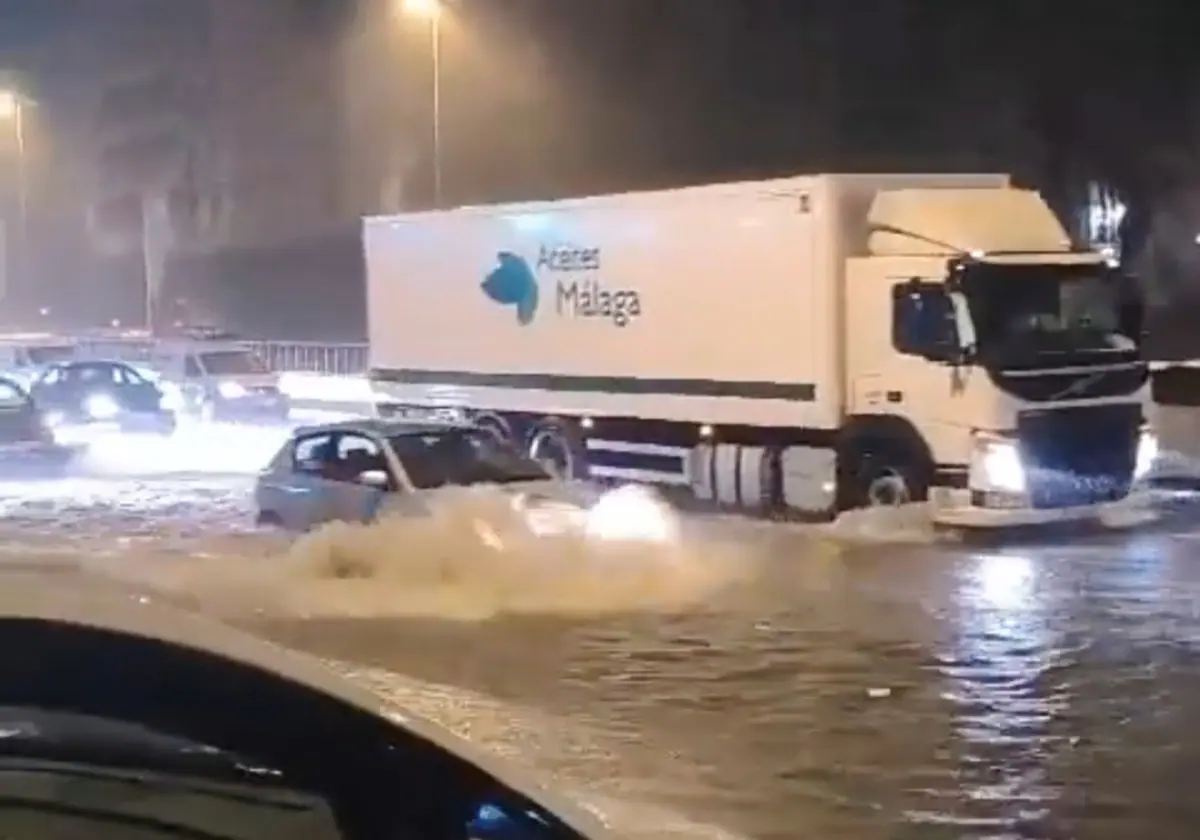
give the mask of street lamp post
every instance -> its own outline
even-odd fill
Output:
[[[402,0],[401,11],[406,14],[427,20],[430,26],[432,74],[432,151],[435,206],[441,207],[442,201],[442,154],[441,131],[441,24],[444,11],[443,0]]]
[[[26,164],[25,121],[25,111],[28,101],[17,92],[11,89],[0,90],[0,119],[11,121],[16,145],[16,170],[18,211],[17,226],[17,253],[19,259],[24,260],[27,239],[28,221],[28,198]],[[14,262],[5,254],[5,266]],[[7,281],[3,290],[1,296],[7,296]]]

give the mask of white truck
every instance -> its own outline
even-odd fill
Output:
[[[1156,439],[1144,423],[1149,394],[1147,365],[1140,356],[1142,307],[1134,285],[1099,253],[1074,251],[1062,226],[1038,193],[1015,188],[1004,175],[822,175],[775,180],[370,218],[364,224],[372,380],[380,399],[394,408],[458,411],[519,442],[563,475],[674,486],[708,503],[762,513],[826,517],[848,508],[931,499],[938,521],[964,526],[1006,525],[1091,516],[1126,498],[1157,455]]]

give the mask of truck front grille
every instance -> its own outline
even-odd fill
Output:
[[[1034,508],[1051,509],[1117,501],[1128,495],[1132,484],[1142,417],[1140,406],[1135,403],[1062,409],[1043,409],[1021,412],[1018,416],[1018,437],[1031,502]]]

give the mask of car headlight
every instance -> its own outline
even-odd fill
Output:
[[[95,394],[88,397],[84,403],[84,409],[88,416],[96,420],[111,420],[120,414],[120,406],[112,397],[106,394]]]
[[[223,381],[218,384],[217,390],[220,396],[225,399],[235,399],[240,398],[246,395],[247,391],[246,387],[240,383],[233,381]]]
[[[605,493],[587,512],[584,524],[584,532],[586,537],[607,541],[625,541],[659,543],[672,543],[679,540],[680,525],[676,513],[667,503],[651,490],[637,485],[628,485]]]
[[[1136,456],[1134,480],[1145,478],[1154,469],[1160,454],[1160,447],[1157,435],[1149,429],[1143,429],[1140,434]]]
[[[1017,441],[1006,438],[981,435],[976,438],[974,465],[976,469],[972,488],[982,484],[981,489],[1010,493],[1024,493],[1026,489],[1026,476]]]
[[[166,410],[177,411],[183,409],[185,402],[181,388],[176,384],[169,382],[162,382],[159,387],[161,392],[160,401],[160,407]]]

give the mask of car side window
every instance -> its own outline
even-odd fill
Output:
[[[334,479],[357,483],[365,473],[374,472],[388,473],[387,463],[379,443],[367,435],[352,433],[342,433],[337,442],[337,470]]]
[[[196,356],[188,354],[185,358],[184,372],[186,378],[200,378],[204,376],[204,372],[197,359]]]
[[[333,434],[322,433],[299,439],[295,444],[293,450],[293,469],[296,473],[324,477],[337,456]]]

